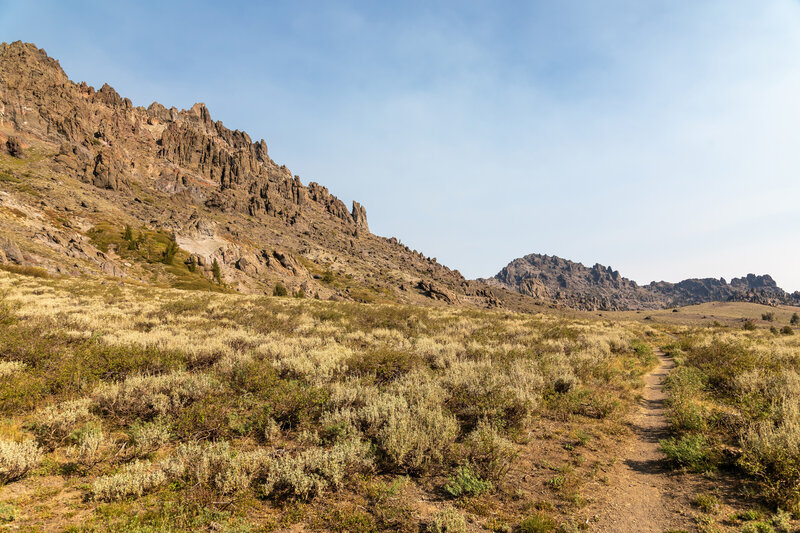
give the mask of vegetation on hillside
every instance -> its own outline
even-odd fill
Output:
[[[32,527],[90,530],[180,530],[211,526],[240,531],[253,525],[270,530],[301,522],[311,529],[356,530],[450,531],[466,522],[490,529],[578,523],[590,496],[581,494],[581,484],[600,475],[601,446],[623,430],[619,420],[636,398],[641,375],[654,364],[652,352],[643,341],[654,332],[641,324],[568,319],[556,314],[527,315],[464,309],[423,308],[205,293],[73,279],[55,279],[0,273],[0,374],[0,409],[5,418],[0,429],[0,475],[5,483],[16,483],[16,498],[0,502],[14,507],[18,523]],[[62,496],[55,500],[37,488],[43,485]]]
[[[796,337],[752,326],[738,329],[722,328],[693,328],[667,349],[679,365],[668,379],[670,418],[675,437],[663,442],[661,446],[675,465],[699,472],[707,472],[720,469],[737,473],[752,483],[767,509],[800,513],[800,373],[800,341]]]

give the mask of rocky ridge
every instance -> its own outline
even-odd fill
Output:
[[[518,305],[531,303],[515,294],[472,281],[395,239],[376,236],[369,231],[366,209],[355,200],[349,208],[325,187],[313,181],[304,186],[299,176],[270,158],[265,140],[254,141],[246,132],[226,128],[201,102],[181,110],[154,102],[146,108],[135,106],[106,83],[98,91],[84,82],[72,83],[56,61],[31,43],[0,44],[0,168],[0,261],[43,268],[62,274],[94,274],[167,283],[175,282],[175,269],[158,267],[150,247],[131,242],[138,254],[128,253],[119,240],[125,225],[163,245],[168,234],[186,256],[187,268],[196,268],[206,280],[213,280],[215,264],[219,265],[222,286],[246,292],[271,294],[273,286],[281,282],[294,294],[331,299],[444,303],[496,306],[505,299]]]
[[[800,291],[790,294],[779,288],[773,279],[768,275],[759,276],[752,274],[726,282],[723,278],[688,279],[678,283],[656,282],[641,286],[610,267],[597,264],[591,267],[554,256],[531,254],[512,261],[492,278],[483,281],[543,300],[576,309],[589,310],[625,310],[656,309],[689,305],[715,301],[743,301],[771,305],[800,305]]]

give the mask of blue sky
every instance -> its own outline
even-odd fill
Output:
[[[204,101],[215,119],[267,141],[272,158],[286,165],[305,182],[318,181],[348,203],[354,199],[366,205],[372,232],[397,238],[471,277],[492,275],[513,258],[533,252],[554,254],[581,262],[609,264],[639,282],[771,273],[783,288],[800,291],[800,53],[800,2],[787,0],[606,0],[554,0],[547,2],[323,2],[166,2],[57,2],[0,0],[0,41],[33,41],[57,59],[70,77],[99,87],[106,81],[139,106],[156,101],[181,108]]]

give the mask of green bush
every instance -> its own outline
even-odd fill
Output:
[[[217,284],[221,284],[221,269],[219,263],[215,257],[212,264],[212,275],[214,280]]]
[[[661,449],[673,466],[683,468],[693,472],[701,473],[713,470],[714,466],[713,454],[708,442],[704,436],[690,434],[676,438],[661,440],[660,445]]]
[[[771,322],[775,320],[775,313],[771,311],[770,312],[766,312],[761,315],[762,320],[766,321]]]
[[[794,331],[791,326],[786,325],[782,329],[781,327],[780,333],[784,335],[793,335]]]
[[[273,291],[273,296],[280,297],[285,297],[289,294],[286,288],[283,284],[282,282],[278,281],[275,285]]]
[[[171,265],[179,249],[176,240],[174,233],[169,238],[162,256],[162,262],[167,265]]]
[[[790,324],[793,325],[799,325],[800,323],[800,316],[796,311],[792,316],[790,320]]]
[[[555,530],[556,524],[552,518],[542,513],[537,512],[523,519],[519,526],[520,533],[548,533]]]
[[[490,424],[483,419],[478,425],[464,440],[463,446],[465,451],[465,455],[470,464],[474,466],[478,474],[485,479],[496,482],[500,481],[509,470],[518,453],[513,443],[504,437]]]
[[[455,475],[448,476],[448,483],[445,487],[445,491],[450,495],[457,498],[464,496],[478,496],[492,491],[492,483],[488,481],[483,480],[474,472],[470,466],[462,466],[457,469]]]
[[[386,383],[394,380],[408,373],[422,364],[421,357],[416,353],[383,348],[375,350],[360,352],[353,356],[347,363],[350,372],[360,375],[374,376],[377,383]]]
[[[754,322],[750,320],[746,320],[743,325],[743,329],[746,330],[751,331],[757,329],[757,327]]]
[[[712,494],[699,494],[693,499],[692,503],[698,508],[702,511],[706,513],[711,513],[716,512],[719,508],[720,503],[718,498]]]

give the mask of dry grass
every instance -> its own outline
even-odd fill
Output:
[[[679,342],[668,347],[679,365],[669,380],[671,421],[677,437],[666,446],[689,469],[720,469],[738,474],[751,485],[749,491],[763,497],[762,503],[768,508],[800,512],[800,373],[800,340],[795,336],[776,334],[764,329],[745,330],[741,328],[692,328],[684,332]]]
[[[12,424],[36,439],[46,453],[43,466],[18,482],[17,493],[34,490],[33,477],[57,472],[75,499],[41,514],[35,508],[50,505],[42,496],[15,497],[0,491],[0,499],[25,508],[23,527],[64,528],[75,522],[69,518],[77,509],[87,529],[156,530],[168,520],[175,530],[202,528],[213,522],[231,527],[286,527],[299,522],[312,529],[391,530],[458,527],[464,515],[488,528],[519,525],[540,491],[551,494],[553,520],[580,522],[577,491],[594,470],[576,459],[564,489],[549,488],[542,475],[522,483],[522,473],[536,468],[533,450],[553,449],[565,454],[577,425],[594,428],[593,454],[601,455],[600,442],[612,443],[620,431],[620,419],[635,400],[642,374],[653,365],[653,354],[641,340],[656,337],[654,330],[640,323],[459,309],[328,302],[183,291],[73,279],[48,279],[0,272],[4,328],[0,332],[0,407]],[[486,483],[490,493],[457,499],[454,511],[444,489],[449,477],[466,470]],[[398,475],[408,480],[387,493]]]

